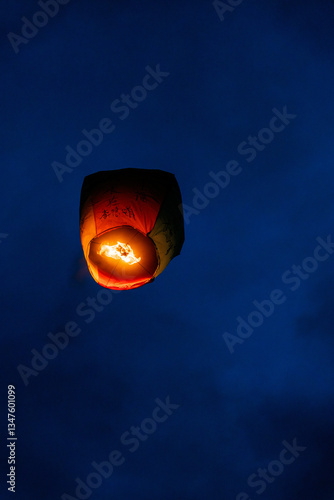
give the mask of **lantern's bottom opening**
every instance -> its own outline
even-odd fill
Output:
[[[112,289],[125,289],[136,288],[145,284],[153,280],[154,274],[158,266],[158,259],[155,245],[151,239],[147,236],[130,226],[124,226],[120,228],[116,228],[103,233],[91,240],[88,255],[88,263],[92,274],[95,280],[102,286]],[[93,275],[91,267],[95,270]]]

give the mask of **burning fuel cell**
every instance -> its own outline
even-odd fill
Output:
[[[125,262],[131,265],[138,263],[142,257],[136,258],[130,245],[123,243],[118,241],[116,245],[102,244],[99,253],[101,255],[103,254],[109,257],[116,259],[121,259]]]

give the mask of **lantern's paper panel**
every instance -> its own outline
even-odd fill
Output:
[[[114,289],[127,289],[139,287],[151,281],[162,272],[171,260],[180,253],[184,240],[184,229],[181,194],[174,175],[164,171],[128,168],[121,170],[98,172],[86,177],[82,187],[80,205],[80,232],[82,246],[89,270],[95,280],[104,287]]]

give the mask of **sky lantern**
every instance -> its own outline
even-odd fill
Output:
[[[184,241],[184,228],[181,193],[174,175],[166,171],[128,168],[123,170],[101,171],[85,177],[81,191],[80,208],[80,229],[81,241],[86,261],[91,275],[101,286],[112,289],[132,289],[153,281],[166,267],[175,256],[179,255]]]

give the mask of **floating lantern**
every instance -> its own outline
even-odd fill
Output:
[[[132,289],[153,281],[166,267],[175,256],[179,255],[184,241],[184,228],[181,193],[174,175],[165,171],[127,168],[120,170],[98,172],[85,178],[82,187],[80,205],[80,231],[82,247],[89,270],[95,281],[104,287],[112,289]]]

